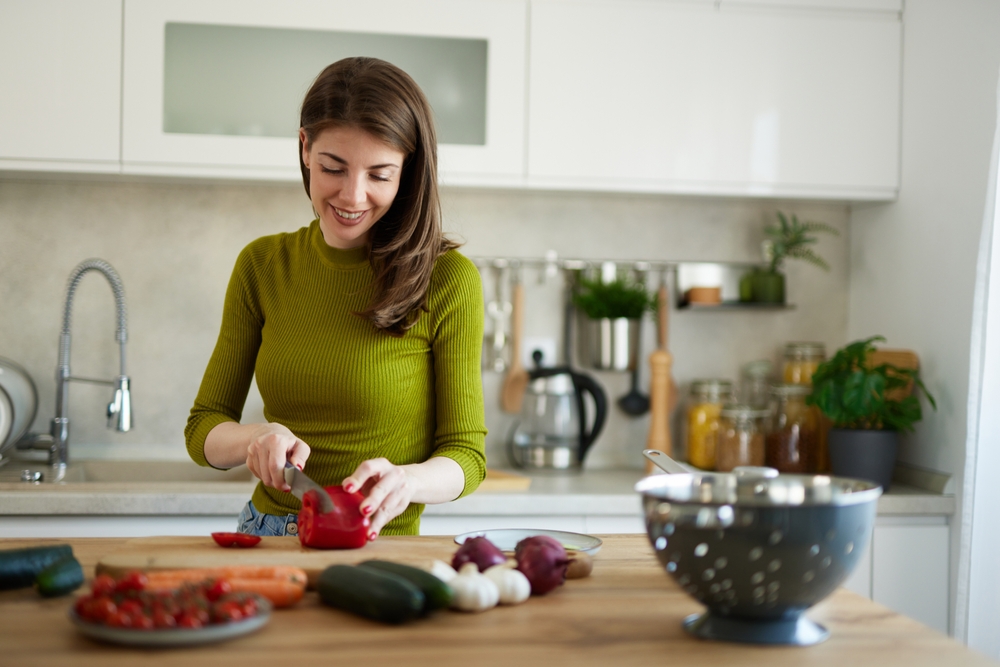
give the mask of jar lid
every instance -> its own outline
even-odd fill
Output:
[[[732,393],[732,381],[721,379],[699,379],[692,381],[690,388],[691,395],[708,396],[719,396]]]
[[[748,362],[743,367],[743,373],[744,377],[755,379],[765,379],[773,373],[773,363],[765,359]]]
[[[757,408],[749,405],[732,403],[727,403],[722,407],[721,416],[733,419],[753,419],[766,417],[770,414],[770,410]]]
[[[780,397],[799,396],[807,396],[811,394],[813,389],[812,385],[796,384],[776,384],[771,386],[770,391],[771,395]]]
[[[805,359],[821,359],[825,358],[825,344],[820,342],[788,342],[785,346],[785,350],[784,355],[786,359],[800,360]]]

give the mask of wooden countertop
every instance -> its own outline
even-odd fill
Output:
[[[134,649],[98,643],[79,635],[65,617],[73,597],[44,600],[31,589],[0,592],[0,664],[9,667],[25,665],[89,667],[183,665],[242,666],[259,665],[428,665],[649,665],[832,666],[927,667],[998,664],[943,635],[842,588],[808,613],[832,632],[829,641],[808,648],[766,647],[703,641],[690,637],[680,626],[684,617],[702,609],[670,580],[656,561],[645,535],[606,536],[590,578],[570,581],[557,591],[515,607],[500,607],[478,615],[446,612],[403,626],[385,626],[322,606],[311,591],[297,607],[274,613],[268,626],[253,635],[214,645],[179,649]],[[68,539],[89,577],[98,559],[122,547],[126,539]],[[455,548],[449,537],[424,537],[447,559]],[[57,540],[0,539],[0,550],[53,542]],[[393,537],[379,538],[391,545]]]

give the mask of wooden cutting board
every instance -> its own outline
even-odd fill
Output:
[[[531,478],[524,475],[492,469],[488,469],[484,480],[477,489],[477,492],[518,491],[525,491],[529,489],[531,482]]]
[[[131,570],[146,571],[220,567],[236,565],[288,565],[302,568],[308,575],[310,588],[314,588],[319,575],[326,567],[336,564],[356,564],[366,560],[382,559],[405,563],[419,567],[428,567],[433,558],[449,562],[458,545],[433,541],[416,536],[384,536],[359,549],[339,550],[315,550],[302,547],[297,537],[264,537],[256,547],[241,549],[219,547],[209,536],[176,537],[172,536],[129,539],[122,548],[101,558],[96,565],[96,574],[106,573],[118,577]]]

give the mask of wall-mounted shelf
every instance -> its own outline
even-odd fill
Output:
[[[560,271],[575,272],[589,272],[595,276],[617,276],[627,275],[644,280],[651,274],[660,274],[662,279],[669,279],[673,287],[673,302],[678,310],[697,311],[771,311],[792,310],[796,306],[788,304],[745,302],[739,300],[739,281],[746,273],[756,268],[762,268],[764,264],[749,262],[700,262],[665,260],[624,260],[559,258],[555,251],[549,251],[544,258],[478,257],[469,258],[482,270],[491,268],[498,273],[506,273],[518,280],[526,280],[525,271],[537,272],[537,282],[543,283],[557,276]],[[721,303],[713,304],[688,303],[685,294],[691,287],[719,287],[721,292]]]

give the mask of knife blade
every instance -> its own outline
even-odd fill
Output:
[[[301,501],[305,493],[310,490],[315,490],[318,494],[321,513],[328,513],[334,510],[333,502],[326,490],[289,462],[285,462],[284,477],[286,482],[291,488],[291,493]]]

